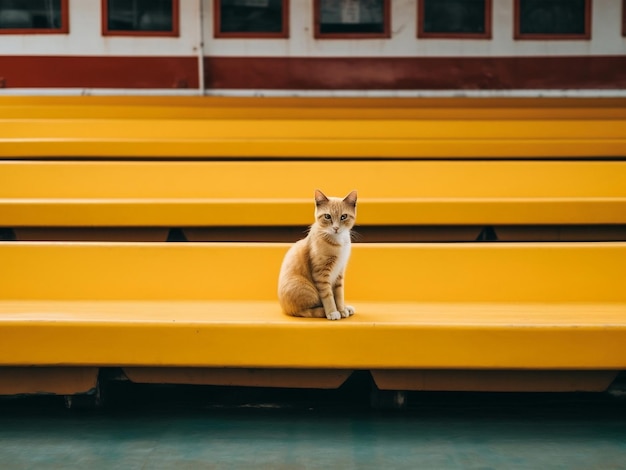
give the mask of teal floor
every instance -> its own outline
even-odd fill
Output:
[[[295,395],[292,401],[287,392],[237,396],[237,391],[221,390],[221,396],[211,398],[211,389],[183,388],[171,388],[154,395],[140,393],[134,399],[97,410],[67,410],[59,398],[0,399],[0,469],[195,469],[199,468],[232,469],[318,469],[626,469],[626,400],[592,395],[511,395],[411,394],[409,410],[400,411],[372,411],[357,399],[328,400],[328,396]]]

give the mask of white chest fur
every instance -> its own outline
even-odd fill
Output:
[[[330,279],[331,283],[334,283],[340,275],[344,272],[348,262],[350,256],[351,248],[351,243],[349,238],[341,240],[341,246],[337,248],[337,252],[336,254],[337,258],[334,264],[331,272]]]

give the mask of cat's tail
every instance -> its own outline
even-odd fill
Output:
[[[304,309],[294,313],[290,313],[290,315],[298,317],[311,318],[326,318],[326,316],[324,308],[320,306],[321,307],[315,307]]]

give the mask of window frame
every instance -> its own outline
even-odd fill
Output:
[[[17,35],[49,34],[69,34],[69,0],[60,0],[61,16],[61,28],[0,28],[0,35],[4,34]]]
[[[221,32],[221,0],[213,0],[213,36],[216,38],[221,38],[248,39],[252,38],[265,39],[280,39],[289,38],[289,0],[282,0],[282,23],[283,29],[279,32]]]
[[[172,31],[148,31],[126,30],[110,30],[108,26],[109,0],[101,0],[101,20],[102,36],[125,36],[148,37],[180,37],[180,0],[172,0]]]
[[[314,22],[314,39],[387,39],[391,38],[391,0],[383,0],[383,32],[377,33],[321,33],[321,0],[314,0],[313,6],[314,10],[313,20]]]
[[[591,0],[584,0],[584,25],[585,31],[581,34],[566,34],[528,33],[521,33],[521,4],[522,0],[514,0],[514,29],[514,40],[591,40],[591,26],[592,4]]]
[[[492,39],[492,0],[485,0],[484,17],[485,31],[482,33],[445,32],[427,32],[424,30],[425,8],[425,4],[426,0],[418,0],[417,5],[418,10],[417,15],[417,37],[421,39],[483,39],[487,40]]]

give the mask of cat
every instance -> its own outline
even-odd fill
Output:
[[[281,267],[278,286],[279,303],[286,314],[299,317],[326,318],[330,320],[337,320],[354,315],[354,308],[344,303],[344,276],[351,249],[351,232],[356,220],[357,191],[353,191],[344,198],[327,197],[319,190],[315,190],[315,221],[306,237],[293,245],[286,254]]]

